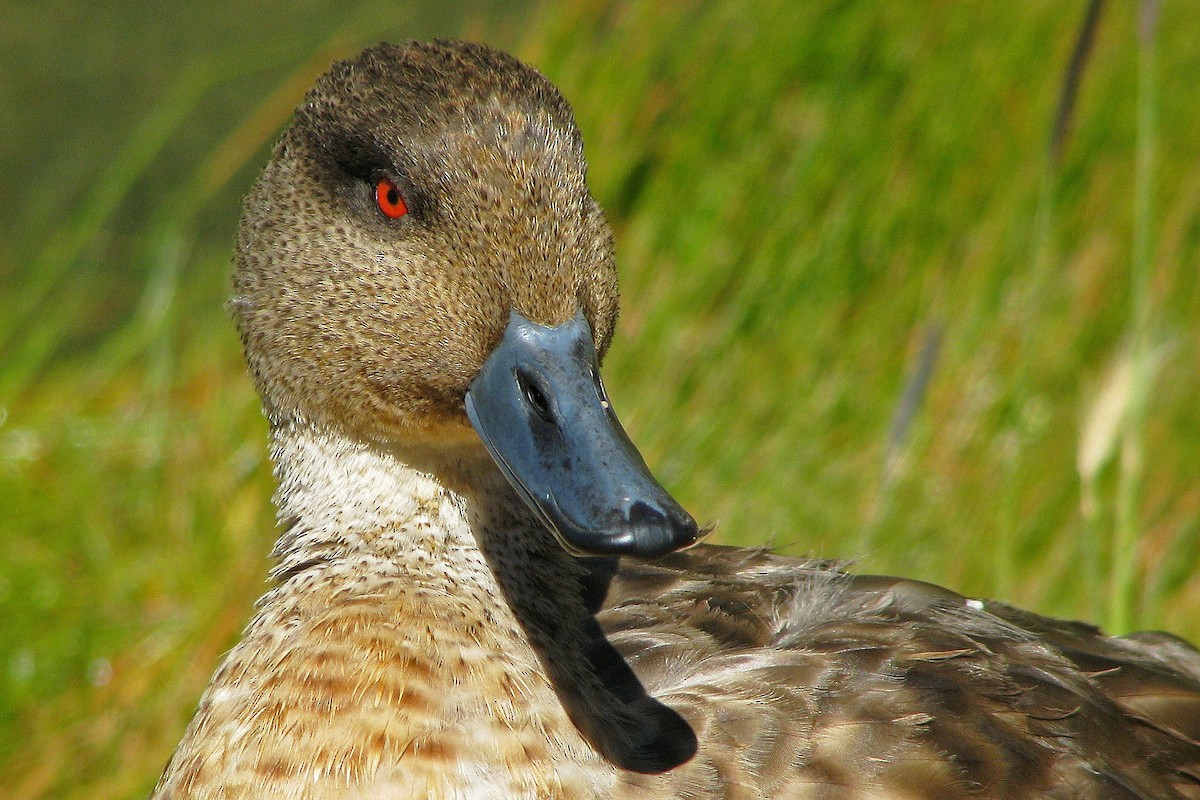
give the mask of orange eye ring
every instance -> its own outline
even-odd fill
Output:
[[[384,177],[379,180],[376,187],[375,196],[378,207],[385,216],[392,219],[397,219],[407,214],[409,210],[407,205],[397,186],[391,179]]]

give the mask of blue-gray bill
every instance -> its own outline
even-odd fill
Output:
[[[516,491],[534,508],[568,551],[579,556],[628,555],[647,559],[694,544],[698,535],[697,523],[657,482],[618,421],[600,381],[598,363],[590,327],[580,311],[572,320],[553,328],[536,324],[513,310],[502,339],[471,384],[466,396],[467,414],[489,452]]]

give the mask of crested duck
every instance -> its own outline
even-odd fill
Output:
[[[617,285],[610,229],[586,185],[582,142],[566,100],[540,73],[507,55],[474,43],[380,45],[334,67],[310,90],[247,198],[237,243],[232,310],[269,423],[281,527],[271,590],[215,675],[154,792],[154,798],[1199,798],[1200,787],[1200,651],[1163,633],[1108,637],[1085,624],[1056,621],[912,580],[849,574],[824,563],[701,544],[694,519],[655,481],[614,415],[597,370],[617,320]]]

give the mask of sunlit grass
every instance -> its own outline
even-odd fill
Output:
[[[1052,613],[1200,636],[1200,251],[1200,118],[1189,77],[1200,73],[1200,45],[1182,24],[1183,4],[1166,4],[1150,51],[1140,58],[1135,11],[1110,4],[1077,97],[1075,121],[1051,181],[1046,178],[1047,137],[1082,9],[1055,4],[980,7],[783,2],[762,2],[750,18],[737,3],[554,4],[524,28],[513,20],[473,30],[539,64],[573,101],[592,163],[591,184],[615,226],[624,287],[623,319],[606,370],[618,410],[658,473],[725,542],[772,543],[790,553],[859,558],[859,568],[910,575]],[[4,798],[135,798],[148,792],[222,651],[230,645],[263,586],[273,526],[264,426],[223,308],[235,205],[287,111],[332,54],[418,31],[342,20],[289,51],[178,69],[173,89],[144,104],[143,117],[65,214],[0,252],[31,255],[21,267],[5,267],[0,325],[0,612],[0,784]],[[215,117],[206,102],[259,71],[271,77]],[[174,144],[207,125],[206,144],[181,163]],[[1122,463],[1123,436],[1141,452],[1139,472]],[[1095,409],[1119,405],[1116,423]]]

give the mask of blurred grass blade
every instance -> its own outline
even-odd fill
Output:
[[[1116,449],[1123,424],[1127,417],[1133,381],[1133,368],[1128,348],[1123,348],[1121,354],[1110,368],[1100,389],[1090,407],[1081,431],[1079,446],[1077,453],[1077,468],[1082,484],[1095,485],[1101,471],[1110,461]]]
[[[1153,199],[1157,144],[1157,83],[1156,50],[1159,3],[1155,0],[1144,0],[1139,4],[1137,64],[1137,126],[1134,186],[1134,218],[1133,251],[1130,281],[1131,344],[1133,381],[1127,420],[1123,432],[1117,493],[1111,584],[1110,629],[1119,634],[1135,627],[1136,594],[1139,571],[1138,542],[1141,530],[1140,513],[1145,468],[1144,451],[1144,433],[1147,408],[1156,360],[1150,344],[1153,308],[1152,279],[1154,266],[1153,217]]]
[[[1108,626],[1113,633],[1124,633],[1134,628],[1139,557],[1140,508],[1144,478],[1144,429],[1154,363],[1151,350],[1153,247],[1153,197],[1157,142],[1157,90],[1156,47],[1159,4],[1156,0],[1142,0],[1139,7],[1137,62],[1137,124],[1134,187],[1134,225],[1132,263],[1130,277],[1130,307],[1131,391],[1122,438],[1116,502],[1116,517],[1110,579],[1110,603]]]
[[[1089,0],[1089,4],[1061,83],[1059,97],[1049,147],[1049,162],[1056,166],[1061,163],[1062,156],[1071,128],[1078,90],[1080,84],[1095,42],[1096,34],[1105,0]]]
[[[1080,511],[1082,526],[1076,548],[1083,566],[1088,597],[1098,598],[1103,580],[1102,549],[1100,526],[1101,506],[1100,476],[1116,452],[1127,417],[1133,380],[1132,364],[1128,347],[1123,347],[1118,357],[1110,367],[1100,388],[1092,402],[1081,427],[1076,457],[1076,466],[1080,482]]]
[[[872,503],[858,546],[859,554],[868,554],[873,547],[878,526],[887,515],[895,472],[903,453],[910,429],[918,415],[929,383],[935,371],[943,337],[943,322],[936,320],[923,331],[921,346],[915,360],[915,364],[911,365],[903,388],[894,410],[889,427],[876,495]]]

